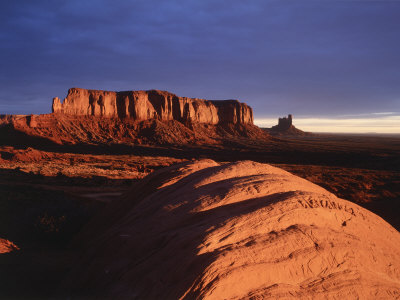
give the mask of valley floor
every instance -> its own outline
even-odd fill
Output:
[[[17,245],[20,250],[0,255],[0,275],[3,287],[0,292],[0,297],[50,297],[55,295],[58,283],[69,270],[69,258],[73,249],[68,247],[74,237],[96,212],[125,193],[132,184],[155,170],[182,161],[203,158],[211,158],[221,163],[239,160],[251,160],[272,164],[319,185],[338,196],[356,203],[370,210],[383,218],[399,231],[400,229],[400,138],[395,137],[320,135],[304,137],[273,139],[270,143],[246,144],[246,140],[238,139],[222,146],[204,147],[189,146],[185,147],[173,146],[156,147],[148,146],[130,146],[119,152],[110,150],[95,154],[79,150],[71,152],[55,151],[5,145],[0,146],[0,238],[8,239]]]

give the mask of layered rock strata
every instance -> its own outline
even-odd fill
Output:
[[[236,100],[207,100],[194,98],[180,97],[168,92],[155,90],[145,91],[132,91],[116,92],[96,90],[89,90],[77,88],[71,88],[63,102],[58,98],[53,98],[52,112],[66,115],[83,116],[97,116],[122,119],[129,118],[137,120],[144,120],[155,119],[163,121],[177,120],[183,123],[192,123],[215,124],[227,123],[238,124],[253,124],[253,113],[251,108],[247,105]]]

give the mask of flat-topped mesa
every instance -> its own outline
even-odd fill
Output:
[[[237,100],[207,100],[194,98],[180,97],[168,92],[155,90],[145,91],[130,91],[116,92],[96,90],[89,90],[77,88],[71,88],[63,102],[57,97],[53,99],[52,112],[68,115],[83,116],[97,116],[122,119],[129,118],[140,120],[156,119],[165,121],[172,120],[176,120],[185,123],[195,123],[218,124],[224,123],[243,124],[253,124],[253,114],[252,109],[248,105]]]

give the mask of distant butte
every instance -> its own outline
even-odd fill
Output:
[[[272,128],[265,128],[265,131],[274,136],[312,136],[313,134],[309,132],[305,132],[301,130],[296,128],[293,124],[293,118],[292,114],[289,114],[288,117],[279,118],[278,121],[278,125],[273,126]]]
[[[184,123],[189,123],[218,124],[222,123],[241,124],[253,124],[253,113],[251,108],[245,103],[241,103],[237,100],[208,100],[195,98],[179,97],[169,92],[156,90],[142,91],[130,91],[116,92],[96,90],[90,90],[78,88],[71,88],[63,102],[57,97],[53,99],[52,112],[66,115],[83,116],[87,116],[116,117],[120,119],[129,118],[136,120],[147,120],[154,119],[164,121],[175,120]]]

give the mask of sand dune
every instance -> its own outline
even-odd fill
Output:
[[[210,159],[178,164],[155,172],[136,184],[122,199],[93,220],[76,241],[82,248],[78,262],[64,284],[63,289],[73,296],[96,296],[118,298],[158,299],[201,298],[211,299],[272,298],[282,297],[287,298],[400,298],[400,234],[381,218],[351,202],[338,198],[320,187],[280,169],[269,165],[246,161],[220,165]]]

